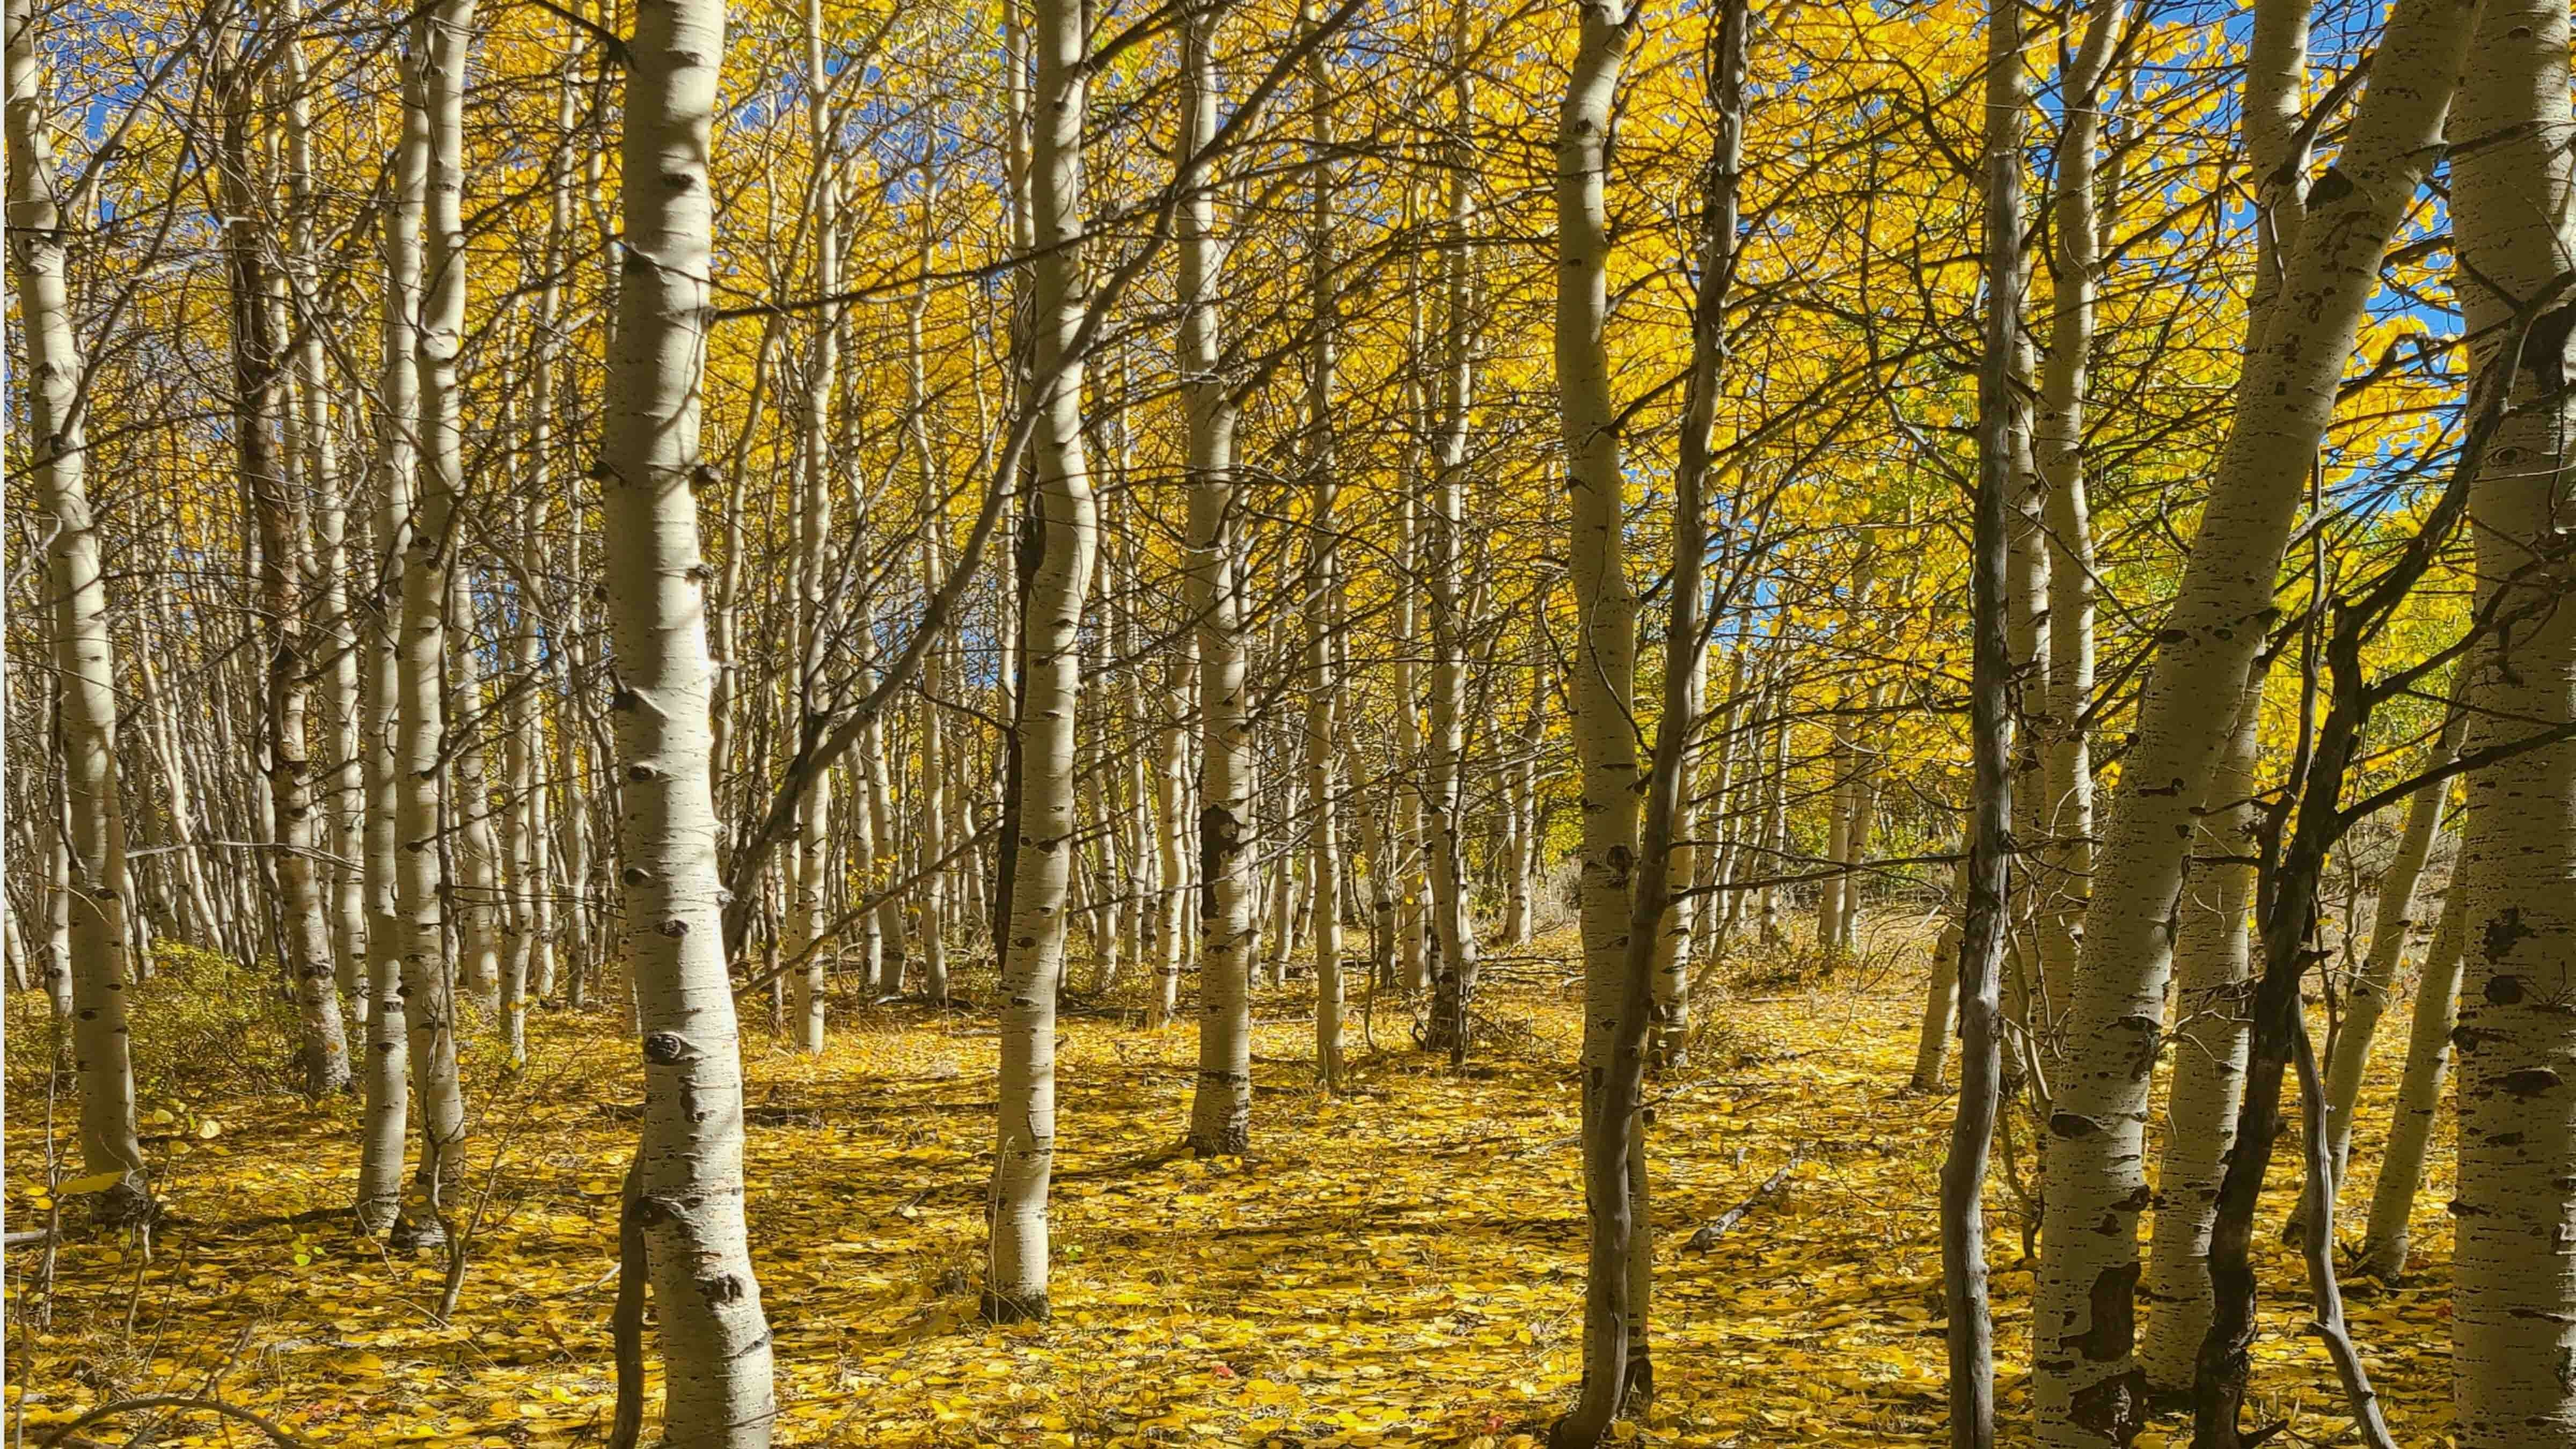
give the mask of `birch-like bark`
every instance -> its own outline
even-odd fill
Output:
[[[2324,1083],[2328,1149],[2339,1188],[2346,1178],[2352,1127],[2374,1038],[2395,986],[2409,936],[2416,923],[2417,884],[2437,839],[2451,790],[2447,780],[2420,788],[2409,799],[2396,853],[2379,877],[2369,946],[2362,965],[2345,990],[2343,1014],[2329,1045]],[[2467,682],[2476,672],[2462,668],[2455,689],[2456,699],[2434,744],[2429,747],[2418,772],[2441,770],[2457,752],[2464,727]]]
[[[1983,1196],[2002,1093],[2004,1037],[2002,971],[2010,922],[2013,721],[2009,713],[2012,510],[2024,463],[2020,439],[2028,425],[2026,397],[2016,383],[2026,271],[2022,250],[2024,194],[2021,151],[2030,94],[2020,15],[2014,0],[1997,0],[1988,7],[1981,165],[1983,310],[1978,381],[1977,472],[1971,556],[1973,794],[1958,955],[1962,1083],[1940,1176],[1940,1235],[1946,1315],[1949,1440],[1954,1449],[1991,1449],[1995,1441],[1994,1325],[1989,1296]]]
[[[1933,950],[1924,1012],[1919,1029],[1916,1060],[1909,1082],[1909,1090],[1933,1094],[1941,1089],[1950,1042],[1957,1029],[1959,1000],[1959,949],[1963,940],[1968,868],[1972,841],[1963,836],[1957,877],[1958,910],[1947,912]]]
[[[817,728],[810,699],[823,685],[830,585],[827,575],[833,504],[830,439],[832,402],[838,389],[840,316],[838,306],[826,306],[815,315],[814,347],[803,400],[801,489],[796,514],[797,537],[795,623],[799,663],[793,715],[801,728]],[[799,802],[796,849],[790,868],[791,892],[781,949],[805,960],[791,975],[790,1034],[797,1050],[811,1055],[823,1051],[826,1022],[826,953],[820,949],[834,809],[832,770],[817,771]],[[838,184],[829,76],[825,73],[824,18],[820,0],[807,0],[804,10],[808,139],[812,167],[814,296],[833,297],[840,289]]]
[[[336,989],[350,996],[357,1021],[363,1025],[368,1013],[368,981],[362,966],[369,948],[362,865],[366,802],[361,751],[360,664],[350,608],[346,535],[349,492],[342,478],[332,411],[317,245],[310,101],[310,67],[299,35],[292,34],[279,49],[290,234],[285,275],[296,299],[294,315],[301,319],[294,347],[290,436],[297,442],[294,464],[313,513],[320,555],[313,619],[322,649],[330,748],[321,785],[329,830],[315,832],[339,858],[328,866],[327,907]],[[285,0],[278,8],[279,23],[293,32],[303,25],[301,0]]]
[[[1194,6],[1183,27],[1178,230],[1182,316],[1177,360],[1187,427],[1189,551],[1186,595],[1197,632],[1201,751],[1199,830],[1200,945],[1199,1058],[1187,1140],[1201,1156],[1241,1153],[1249,1143],[1251,1084],[1250,970],[1256,945],[1250,868],[1253,839],[1251,725],[1245,702],[1245,603],[1233,454],[1237,409],[1220,363],[1222,320],[1216,292],[1224,266],[1224,244],[1216,234],[1216,180],[1201,153],[1216,130],[1219,95],[1213,53],[1215,12]]]
[[[769,1441],[776,1411],[769,1335],[745,1234],[741,1049],[724,951],[711,769],[713,668],[706,631],[707,576],[693,491],[701,469],[700,414],[713,214],[708,154],[724,44],[724,7],[715,0],[647,0],[637,7],[622,143],[625,273],[607,371],[601,468],[606,600],[615,668],[626,945],[641,1021],[645,1108],[634,1167],[634,1213],[641,1224],[664,1352],[666,1443],[758,1449]]]
[[[263,695],[264,769],[271,807],[284,966],[293,982],[302,1035],[300,1050],[306,1094],[314,1099],[347,1087],[350,1071],[317,850],[307,739],[312,663],[302,585],[306,562],[305,515],[292,498],[280,442],[286,386],[261,227],[263,178],[254,176],[253,122],[262,98],[251,73],[251,45],[228,25],[215,39],[209,86],[221,111],[220,191],[225,211],[224,248],[230,305],[230,346],[235,464],[259,543],[257,576],[266,659]]]
[[[2049,566],[2047,615],[2049,663],[2045,712],[2038,721],[2046,791],[2039,813],[2046,866],[2038,891],[2038,946],[2045,976],[2053,982],[2071,982],[2082,931],[2092,861],[2093,785],[2085,712],[2090,706],[2094,669],[2094,566],[2084,444],[2097,292],[2102,269],[2096,151],[2107,110],[2108,66],[2126,19],[2126,0],[2089,0],[2083,40],[2060,76],[2061,110],[2051,195],[2054,290],[2032,449],[2043,486]]]
[[[2576,973],[2576,741],[2565,737],[2490,764],[2469,776],[2466,835],[2456,872],[2468,899],[2457,1028],[2459,1139],[2453,1336],[2458,1443],[2466,1449],[2570,1443],[2576,1426],[2576,1255],[2568,1251],[2576,1184],[2576,1019],[2567,1008]],[[2463,143],[2452,158],[2450,199],[2463,323],[2481,373],[2515,331],[2515,313],[2576,269],[2576,227],[2571,227],[2570,13],[2564,0],[2491,0],[2480,9],[2452,136]],[[2534,327],[2510,379],[2509,412],[2497,427],[2469,499],[2479,598],[2498,622],[2469,658],[2476,704],[2497,747],[2569,727],[2576,714],[2576,560],[2569,546],[2571,435],[2576,410],[2566,391],[2569,308],[2562,305]]]
[[[2169,926],[2201,793],[2224,745],[2225,728],[2206,702],[2245,677],[2272,615],[2274,575],[2385,248],[2433,162],[2465,45],[2467,0],[2401,0],[2394,10],[2343,151],[2310,200],[2311,216],[2287,262],[2275,324],[2250,356],[2197,540],[2161,639],[2098,856],[2067,1043],[2045,1137],[2045,1255],[2035,1291],[2034,1404],[2039,1442],[2054,1449],[2125,1440],[2144,1410],[2144,1392],[2134,1352],[2135,1218],[2147,1202],[2143,1140],[2149,1082],[2170,968]]]
[[[1037,565],[1020,599],[1023,681],[1018,718],[1022,756],[1017,847],[1006,939],[999,943],[1003,1003],[998,1098],[999,1136],[991,1199],[991,1244],[982,1309],[995,1322],[1048,1316],[1048,1199],[1055,1132],[1055,1001],[1064,956],[1066,897],[1077,821],[1072,764],[1080,679],[1080,623],[1096,545],[1096,506],[1087,473],[1081,427],[1082,359],[1072,352],[1088,292],[1076,240],[1083,226],[1081,137],[1086,113],[1086,38],[1079,0],[1037,0],[1030,213],[1038,246],[1032,273],[1031,371],[1034,378]]]
[[[1464,833],[1467,682],[1462,594],[1465,477],[1474,373],[1474,327],[1468,234],[1472,211],[1466,137],[1475,122],[1471,69],[1465,63],[1467,6],[1455,9],[1451,111],[1460,142],[1448,171],[1443,268],[1442,361],[1438,394],[1439,419],[1423,569],[1428,576],[1433,648],[1429,684],[1429,766],[1424,791],[1433,939],[1437,949],[1426,1047],[1449,1054],[1453,1066],[1463,1065],[1469,1049],[1478,951],[1469,905]]]
[[[2175,951],[2178,998],[2163,1150],[2159,1160],[2143,1295],[2150,1306],[2139,1360],[2150,1390],[2167,1395],[2187,1391],[2194,1380],[2196,1357],[2211,1318],[2210,1241],[2224,1163],[2233,1144],[2250,1045],[2247,992],[2251,971],[2249,916],[2255,892],[2256,777],[2263,688],[2259,673],[2240,692],[2227,749],[2205,792],[2190,870],[2179,902]]]
[[[465,283],[460,206],[464,69],[474,23],[474,0],[445,0],[416,19],[406,52],[405,128],[398,162],[408,187],[412,154],[419,154],[420,298],[412,337],[417,416],[392,420],[423,443],[400,583],[396,844],[399,855],[397,904],[410,1059],[423,1141],[414,1182],[424,1200],[407,1224],[406,1235],[432,1235],[450,1192],[461,1180],[465,1115],[457,1062],[454,964],[446,931],[440,788],[447,724],[444,673],[452,529],[461,455],[454,355],[464,323]]]
[[[98,1200],[101,1219],[118,1222],[149,1211],[148,1177],[139,1141],[125,997],[130,975],[121,899],[127,876],[116,742],[117,716],[108,602],[86,481],[87,437],[78,393],[83,369],[71,316],[67,230],[80,224],[60,196],[31,0],[8,0],[5,11],[11,279],[23,320],[27,364],[27,464],[52,533],[47,568],[53,662],[57,673],[58,734],[65,796],[62,887],[55,895],[69,918],[55,934],[55,969],[68,975],[73,1060],[80,1088],[80,1145],[84,1175],[119,1173],[120,1184]]]
[[[409,847],[399,827],[400,802],[417,793],[419,781],[404,779],[398,757],[405,717],[399,706],[405,666],[397,618],[416,466],[417,386],[412,319],[418,304],[427,144],[426,118],[407,102],[404,130],[394,153],[383,224],[386,276],[380,326],[381,348],[376,436],[377,507],[374,544],[378,575],[367,601],[363,638],[367,678],[365,736],[367,936],[368,1030],[363,1077],[365,1102],[355,1214],[360,1231],[371,1236],[391,1230],[398,1218],[409,1113],[410,1028],[401,883],[420,851]],[[404,87],[406,100],[415,92],[406,57]]]
[[[2392,1113],[2388,1139],[2380,1156],[2357,1271],[2390,1282],[2405,1272],[2411,1245],[2411,1219],[2422,1184],[2451,1059],[2467,921],[2467,895],[2456,880],[2444,893],[2444,906],[2420,974],[2413,1005],[2407,1057]]]
[[[1557,1449],[1588,1449],[1626,1401],[1632,1345],[1641,1341],[1646,1307],[1627,1260],[1645,1235],[1635,1207],[1645,1184],[1631,1168],[1628,1147],[1637,1140],[1632,1099],[1623,1094],[1628,946],[1632,937],[1632,873],[1637,863],[1640,798],[1633,709],[1635,599],[1627,573],[1622,502],[1626,481],[1606,347],[1609,242],[1605,196],[1614,105],[1637,15],[1620,0],[1588,0],[1579,7],[1579,44],[1558,118],[1554,180],[1557,253],[1553,345],[1571,517],[1571,575],[1578,614],[1571,693],[1583,809],[1581,929],[1585,962],[1583,1081],[1585,1183],[1591,1236],[1584,1343],[1585,1381],[1576,1409],[1551,1434]],[[1633,1027],[1642,1038],[1645,986],[1641,971]]]
[[[1307,58],[1309,164],[1308,290],[1314,335],[1309,345],[1306,408],[1309,433],[1310,498],[1305,653],[1307,695],[1303,739],[1307,791],[1314,813],[1308,854],[1313,877],[1312,920],[1317,1074],[1328,1093],[1342,1087],[1345,989],[1341,969],[1341,853],[1338,817],[1338,762],[1346,659],[1341,651],[1342,600],[1335,421],[1338,304],[1334,288],[1333,71],[1328,48],[1318,43]],[[1304,0],[1300,21],[1310,28],[1321,24],[1319,0]]]

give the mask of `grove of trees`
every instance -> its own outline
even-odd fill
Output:
[[[1724,1041],[1767,1002],[1904,992],[1906,1057],[1875,1111],[1945,1124],[1946,1159],[1910,1210],[1938,1249],[1941,1413],[1954,1446],[2251,1445],[2282,1431],[2265,1315],[2293,1311],[2321,1349],[2306,1429],[2369,1445],[2576,1446],[2576,213],[2567,0],[1584,1],[1508,6],[1366,0],[421,0],[225,0],[147,6],[8,0],[7,871],[11,1411],[74,1268],[110,1242],[135,1276],[203,1226],[168,1185],[160,1081],[192,971],[266,1003],[293,1058],[266,1095],[330,1117],[351,1164],[328,1231],[428,1277],[435,1321],[507,1313],[474,1246],[515,1148],[489,1104],[572,1058],[613,1059],[631,1151],[611,1203],[613,1447],[829,1442],[778,1429],[800,1298],[763,1286],[753,1078],[897,1083],[896,1031],[967,1033],[982,1076],[974,1318],[1059,1335],[1057,1190],[1095,1040],[1195,1046],[1167,1157],[1257,1165],[1327,1101],[1379,1112],[1391,1063],[1471,1102],[1534,1019],[1577,1135],[1517,1145],[1569,1164],[1562,1331],[1574,1371],[1545,1423],[1492,1423],[1569,1449],[1636,1436],[1674,1375],[1657,1288],[1693,1223],[1649,1184],[1717,1144],[1666,1130],[1661,1107],[1753,1071]],[[2431,1272],[2447,1287],[2448,1417],[2391,1416],[2372,1375],[2445,1355],[2439,1331],[2346,1308]],[[82,1399],[53,1443],[139,1413],[294,1443],[294,1430],[206,1391]]]

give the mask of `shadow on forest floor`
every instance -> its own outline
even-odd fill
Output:
[[[1052,1323],[993,1329],[975,1320],[996,1041],[981,1015],[893,1004],[849,1011],[819,1059],[790,1055],[757,1020],[746,1024],[749,1206],[763,1294],[777,1339],[784,1445],[1521,1444],[1568,1401],[1577,1376],[1582,1221],[1571,1053],[1581,1022],[1562,992],[1515,982],[1486,1000],[1522,1037],[1463,1077],[1418,1052],[1355,1053],[1354,1093],[1326,1096],[1311,1079],[1300,985],[1261,995],[1253,1154],[1200,1162],[1180,1148],[1196,1048],[1187,1024],[1152,1034],[1090,1015],[1061,1023]],[[57,1262],[50,1331],[31,1337],[25,1260],[10,1279],[9,1393],[32,1429],[121,1394],[212,1393],[339,1446],[419,1442],[535,1447],[595,1443],[607,1420],[616,1205],[640,1088],[611,1016],[542,1012],[533,1019],[531,1070],[508,1075],[485,1037],[468,1049],[469,1176],[482,1215],[457,1319],[433,1323],[443,1264],[355,1240],[336,1211],[354,1188],[356,1103],[308,1107],[271,1083],[192,1082],[183,1062],[146,1076],[146,1107],[169,1117],[157,1158],[171,1217],[149,1262],[108,1240],[72,1241]],[[1703,1003],[1704,1062],[1653,1084],[1656,1402],[1638,1427],[1649,1442],[1703,1445],[1917,1443],[1940,1422],[1942,1358],[1933,1201],[1948,1101],[1908,1095],[1920,964],[1868,979]],[[2417,1238],[2433,1261],[2414,1284],[2353,1306],[2401,1439],[2446,1428],[2447,1337],[2437,1319],[2449,1227],[2429,1210]],[[2301,1332],[2293,1261],[2267,1244],[2266,1280],[2279,1294],[2256,1349],[2263,1415],[2330,1438],[2342,1424],[2329,1369]],[[2005,1415],[2026,1413],[2028,1291],[2010,1194],[1992,1197]],[[7,1191],[21,1223],[43,1182],[44,1097],[12,1077]],[[1703,1251],[1684,1243],[1795,1155],[1787,1185]],[[1401,1005],[1380,1000],[1379,1046],[1402,1039]],[[23,993],[10,1022],[22,1042],[44,1039]],[[227,1442],[193,1418],[164,1433],[180,1442]],[[2447,1141],[2424,1202],[2447,1196]]]

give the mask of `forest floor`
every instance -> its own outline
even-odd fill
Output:
[[[1194,1068],[1194,1033],[1069,1014],[1062,1027],[1052,1323],[995,1330],[976,1319],[997,1036],[981,1012],[891,1006],[842,1012],[820,1059],[797,1058],[748,1022],[750,1212],[756,1265],[777,1344],[782,1443],[809,1445],[1528,1445],[1568,1402],[1578,1375],[1581,1251],[1573,997],[1545,968],[1519,967],[1486,997],[1495,1033],[1463,1075],[1412,1048],[1403,1004],[1379,1002],[1347,1096],[1316,1088],[1300,990],[1260,996],[1253,1153],[1237,1162],[1176,1155]],[[120,1396],[220,1397],[319,1443],[562,1446],[597,1442],[610,1415],[617,1186],[632,1145],[638,1086],[609,1017],[537,1013],[530,1070],[504,1074],[488,1040],[470,1046],[471,1176],[479,1217],[458,1312],[436,1321],[444,1262],[353,1239],[345,1211],[356,1178],[355,1103],[306,1105],[241,1057],[284,1047],[221,1019],[155,1035],[154,1006],[183,988],[152,982],[135,1009],[146,1109],[168,1217],[147,1260],[129,1243],[74,1235],[55,1257],[50,1295],[33,1286],[41,1249],[10,1253],[7,1400],[13,1445]],[[1941,1421],[1943,1367],[1934,1191],[1951,1102],[1904,1092],[1917,1030],[1921,955],[1807,985],[1745,982],[1705,1005],[1693,1064],[1653,1086],[1656,1401],[1622,1438],[1687,1445],[1920,1443]],[[2361,1285],[2351,1311],[2402,1443],[2438,1442],[2448,1426],[2448,1140],[2423,1198],[2417,1276],[2394,1292]],[[2343,1437],[2342,1405],[2321,1348],[2304,1333],[2299,1268],[2267,1235],[2256,1413],[2310,1444]],[[42,1225],[49,1134],[68,1135],[72,1112],[44,1091],[42,1000],[19,992],[7,1117],[9,1225]],[[1991,1194],[2004,1414],[2026,1424],[2029,1276],[2012,1194]],[[157,1444],[258,1444],[250,1426],[190,1415],[163,1426]],[[1795,1157],[1787,1185],[1704,1250],[1686,1245],[1693,1229],[1743,1201]],[[2369,1163],[2401,1046],[2384,1040],[2355,1162]],[[85,1442],[126,1444],[156,1409],[83,1430]],[[2188,1438],[2168,1419],[2144,1443]]]

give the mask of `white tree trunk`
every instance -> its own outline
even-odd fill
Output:
[[[66,808],[62,888],[54,897],[67,905],[68,919],[56,933],[55,969],[68,973],[71,1016],[72,1051],[80,1088],[80,1145],[84,1174],[120,1173],[120,1185],[100,1201],[100,1216],[113,1221],[146,1209],[149,1188],[138,1136],[125,999],[129,973],[121,900],[127,875],[116,744],[117,710],[106,589],[86,484],[87,439],[77,395],[83,368],[71,320],[66,229],[81,225],[61,204],[50,136],[46,78],[38,56],[31,0],[9,0],[5,10],[11,278],[23,319],[27,364],[27,460],[52,537],[46,565]]]
[[[2136,1217],[2147,1201],[2143,1140],[2150,1076],[2170,965],[2168,930],[2201,794],[2224,743],[2225,727],[2207,701],[2244,678],[2271,618],[2275,570],[2388,241],[2432,162],[2465,43],[2456,0],[2400,0],[2343,150],[2287,263],[2277,326],[2250,356],[2195,546],[2161,639],[2099,854],[2062,1070],[2046,1131],[2045,1254],[2035,1292],[2034,1403],[2039,1441],[2051,1449],[2092,1449],[2106,1434],[2123,1440],[2145,1407],[2133,1347]]]
[[[756,1449],[768,1443],[776,1410],[769,1333],[745,1239],[741,1049],[724,952],[711,770],[713,669],[706,632],[706,577],[693,490],[700,470],[700,410],[713,213],[708,154],[726,17],[715,0],[650,0],[639,7],[626,91],[622,213],[627,264],[609,359],[601,468],[606,601],[614,660],[627,959],[641,1015],[645,1108],[634,1168],[635,1194],[663,1341],[666,1443]]]
[[[1086,109],[1086,37],[1077,0],[1038,0],[1031,212],[1039,255],[1033,265],[1032,405],[1040,411],[1035,436],[1036,523],[1040,532],[1038,564],[1020,600],[1024,679],[1018,718],[1021,758],[1018,841],[1001,962],[1001,1059],[998,1089],[998,1146],[992,1186],[991,1242],[983,1311],[996,1322],[1048,1316],[1048,1204],[1055,1130],[1055,1019],[1065,940],[1065,908],[1076,826],[1073,761],[1081,665],[1080,624],[1096,546],[1096,506],[1087,472],[1081,426],[1083,359],[1071,352],[1088,292],[1075,240],[1083,226],[1081,145]]]
[[[2423,1180],[2452,1053],[2459,981],[2466,939],[2467,894],[2456,880],[2444,893],[2444,905],[2415,990],[2407,1056],[2369,1208],[2358,1267],[2361,1272],[2391,1282],[2405,1271],[2411,1244],[2411,1220]]]
[[[2255,799],[2262,681],[2256,677],[2241,692],[2227,749],[2207,788],[2191,865],[2179,902],[2176,950],[2178,1000],[2165,1136],[2153,1202],[2152,1236],[2143,1289],[2149,1308],[2140,1360],[2150,1388],[2179,1393],[2193,1384],[2195,1359],[2212,1317],[2209,1247],[2226,1155],[2232,1145],[2250,1046],[2247,993],[2251,967],[2249,917],[2255,890]]]
[[[1200,1051],[1187,1140],[1202,1156],[1239,1153],[1248,1145],[1251,1095],[1250,970],[1256,944],[1250,867],[1255,830],[1252,802],[1251,728],[1245,700],[1245,603],[1234,468],[1235,405],[1220,360],[1222,322],[1215,293],[1223,270],[1224,243],[1215,235],[1215,178],[1192,160],[1215,133],[1219,95],[1213,55],[1214,13],[1194,8],[1184,26],[1181,103],[1179,235],[1182,314],[1178,359],[1188,431],[1189,551],[1187,597],[1197,631],[1200,720]]]
[[[2569,1250],[2576,1184],[2576,1021],[2567,1006],[2576,971],[2576,740],[2560,739],[2488,765],[2469,776],[2466,836],[2456,871],[2466,895],[2466,957],[2459,992],[2459,1147],[2454,1338],[2457,1436],[2462,1449],[2571,1443],[2576,1431],[2576,1257]],[[2576,266],[2576,228],[2571,228],[2569,12],[2564,0],[2493,0],[2481,8],[2452,136],[2465,142],[2453,159],[2451,203],[2463,321],[2480,372],[2496,364],[2519,308],[2534,303]],[[2571,428],[2576,412],[2565,390],[2568,305],[2562,300],[2532,332],[2511,378],[2510,411],[2494,434],[2469,501],[2480,601],[2496,605],[2498,626],[2470,655],[2476,701],[2499,747],[2576,720],[2576,572],[2569,548]]]

